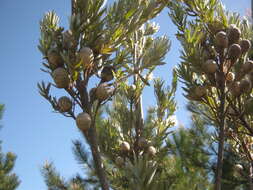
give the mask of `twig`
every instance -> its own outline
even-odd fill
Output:
[[[220,97],[219,95],[220,103],[220,107],[219,113],[220,111],[219,120],[219,124],[220,122],[219,129],[219,139],[218,154],[218,158],[216,171],[215,182],[215,190],[221,190],[222,175],[223,165],[224,150],[225,134],[224,135],[225,129],[225,121],[226,117],[225,112],[225,104],[226,100],[225,87],[225,77],[223,71],[223,67],[224,61],[221,57],[221,62],[220,69],[222,72],[222,80],[220,86]]]
[[[101,156],[98,149],[98,143],[97,138],[98,140],[96,129],[96,116],[100,105],[98,104],[96,108],[95,112],[92,118],[92,122],[91,126],[89,130],[89,135],[87,139],[89,139],[89,143],[90,145],[93,158],[96,171],[97,174],[102,188],[104,190],[109,190],[109,186],[105,171],[105,170],[102,165],[102,161]],[[87,137],[85,133],[84,135]]]

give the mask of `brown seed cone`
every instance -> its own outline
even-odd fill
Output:
[[[251,92],[252,86],[252,84],[250,80],[248,79],[243,79],[240,83],[240,88],[242,93],[247,93]]]
[[[68,30],[64,32],[63,35],[63,40],[62,42],[63,48],[68,49],[74,48],[77,44],[77,42],[76,42],[71,30]]]
[[[241,93],[240,82],[235,82],[233,83],[232,83],[230,87],[230,91],[232,95],[238,97],[236,96],[240,96],[242,92]]]
[[[235,74],[233,72],[229,72],[226,77],[227,82],[233,82],[235,78]]]
[[[89,114],[84,112],[80,113],[76,118],[76,124],[77,126],[80,130],[85,132],[88,131],[89,127],[90,129],[91,122],[91,118]]]
[[[204,97],[207,93],[207,90],[205,86],[198,86],[196,87],[195,88],[194,93],[196,97],[200,98]]]
[[[253,61],[250,60],[248,61],[244,64],[242,66],[242,74],[244,74],[244,75],[249,73],[253,71]]]
[[[96,98],[101,101],[103,101],[110,97],[110,96],[112,93],[112,89],[110,89],[106,83],[102,83],[96,88],[96,92],[95,95],[96,93]]]
[[[97,38],[94,43],[94,52],[98,54],[100,54],[101,50],[104,46],[105,40],[103,36],[101,36]]]
[[[241,40],[239,44],[241,47],[242,54],[247,53],[245,52],[249,52],[248,51],[251,47],[251,42],[249,40],[243,39],[245,40]]]
[[[123,158],[119,156],[115,159],[115,162],[118,167],[122,167],[123,166],[125,162]]]
[[[147,150],[147,154],[150,156],[155,156],[157,152],[155,147],[151,146],[149,146]]]
[[[91,49],[88,47],[84,47],[80,50],[79,54],[80,60],[81,58],[82,63],[84,66],[85,67],[86,67],[92,64],[94,60],[94,57],[92,49]]]
[[[218,47],[223,48],[227,48],[228,46],[228,39],[227,34],[223,31],[218,32],[215,36],[215,42],[217,46]]]
[[[201,98],[197,97],[193,95],[187,95],[186,98],[192,101],[201,101]]]
[[[138,142],[138,146],[141,148],[146,148],[148,146],[148,142],[145,138],[141,137],[142,138],[139,138]]]
[[[114,76],[113,77],[113,72],[115,72],[115,71],[114,67],[110,66],[105,66],[102,70],[101,74],[101,78],[102,82],[107,82],[113,80]]]
[[[59,111],[62,112],[67,112],[71,111],[72,107],[72,103],[71,99],[65,96],[61,97],[58,101]]]
[[[193,87],[189,90],[189,94],[185,96],[187,97],[185,98],[187,98],[192,101],[201,101],[201,98],[203,97],[200,97],[196,96],[195,91],[195,89],[197,88]]]
[[[236,44],[232,44],[229,48],[228,53],[229,60],[230,58],[232,62],[235,62],[241,55],[241,49],[240,45]]]
[[[224,30],[224,25],[221,20],[215,19],[213,20],[215,21],[213,21],[209,23],[208,22],[208,27],[212,33],[216,33],[222,30]],[[188,1],[190,2],[191,0]]]
[[[214,60],[210,59],[208,60],[202,65],[202,69],[205,73],[209,73],[210,74],[214,73],[218,70],[218,66]]]
[[[52,76],[57,87],[60,88],[68,88],[70,82],[67,71],[63,68],[59,68],[55,69],[52,73]]]
[[[230,44],[237,43],[238,43],[239,40],[241,35],[241,31],[240,30],[236,25],[232,24],[232,26],[231,24],[228,30],[228,32],[227,36],[228,34],[228,39]]]
[[[47,57],[48,59],[49,65],[52,70],[54,70],[59,67],[63,66],[63,59],[61,57],[57,52],[53,51],[51,52],[49,52]]]
[[[122,152],[126,152],[130,151],[130,146],[128,142],[124,141],[123,141],[120,146],[120,148]]]

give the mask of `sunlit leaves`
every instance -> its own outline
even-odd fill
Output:
[[[149,49],[145,51],[143,59],[143,63],[145,66],[162,65],[166,63],[162,62],[166,54],[169,50],[170,46],[169,40],[165,36],[163,37],[159,37],[154,40],[152,44]]]

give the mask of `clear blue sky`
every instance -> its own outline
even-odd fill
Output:
[[[4,127],[0,132],[0,139],[3,140],[3,151],[11,150],[18,155],[15,170],[22,182],[17,190],[41,190],[46,188],[40,173],[40,168],[46,160],[53,161],[60,172],[65,177],[70,177],[81,169],[74,159],[71,149],[73,140],[81,137],[72,120],[61,116],[52,112],[50,105],[38,95],[36,84],[38,81],[47,80],[47,75],[39,70],[41,65],[41,55],[37,48],[39,33],[39,21],[47,10],[55,10],[61,18],[61,25],[67,26],[70,7],[70,0],[0,0],[0,21],[1,25],[0,36],[0,60],[1,64],[0,75],[0,103],[4,103],[6,107],[3,119],[1,123]],[[166,59],[168,64],[160,68],[155,72],[155,76],[161,75],[165,80],[170,78],[172,68],[179,62],[179,45],[174,36],[175,28],[167,15],[167,10],[155,19],[159,24],[161,28],[160,35],[168,35],[172,42],[172,48]],[[239,12],[243,15],[250,6],[250,0],[243,0],[239,1],[229,0],[222,0],[228,9]],[[180,123],[187,124],[189,114],[185,111],[184,100],[180,94],[182,91],[179,89],[177,98],[179,109],[177,116]],[[149,98],[153,97],[153,92],[149,89],[145,90],[144,105],[146,109],[150,104]]]

